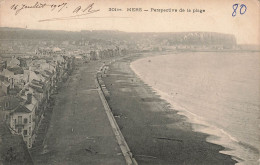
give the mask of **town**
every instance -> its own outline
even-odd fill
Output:
[[[59,42],[38,40],[36,45],[34,41],[27,40],[25,41],[17,41],[9,40],[1,42],[0,73],[0,82],[1,86],[0,93],[0,110],[1,139],[4,143],[3,147],[5,151],[3,158],[6,162],[23,161],[24,157],[29,155],[43,145],[45,135],[48,128],[54,104],[55,104],[55,96],[59,91],[72,73],[75,68],[75,60],[87,63],[90,61],[124,55],[127,53],[126,49],[121,49],[117,46],[102,46],[102,44],[92,44],[85,40],[73,41],[71,42],[67,41]],[[81,47],[89,47],[88,52],[84,51],[84,49],[78,49],[79,45]],[[17,159],[18,152],[26,154],[23,156]],[[99,47],[98,51],[94,51],[94,47]],[[15,146],[19,148],[10,147],[9,143]],[[29,152],[22,147],[25,145]]]
[[[3,143],[2,147],[0,151],[2,158],[5,162],[25,162],[26,157],[31,157],[31,154],[43,147],[44,140],[48,129],[56,99],[56,95],[61,91],[71,75],[78,69],[76,64],[79,63],[88,67],[89,63],[96,61],[104,62],[108,59],[114,59],[120,57],[125,57],[135,54],[149,52],[168,52],[192,50],[195,51],[230,51],[242,48],[237,45],[233,36],[229,35],[213,33],[200,32],[175,33],[171,34],[157,33],[152,34],[148,33],[127,33],[116,31],[97,31],[67,32],[33,31],[17,29],[12,30],[8,29],[8,36],[1,32],[0,59],[0,139]],[[22,35],[16,35],[16,30]],[[205,45],[206,41],[211,44]],[[106,95],[107,91],[103,91]],[[102,81],[99,76],[99,81]],[[28,162],[25,164],[32,164]]]

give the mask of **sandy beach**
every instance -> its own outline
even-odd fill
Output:
[[[172,109],[170,104],[162,99],[151,87],[146,84],[134,73],[130,67],[130,63],[141,56],[137,55],[120,60],[110,65],[107,75],[103,79],[110,94],[107,100],[125,139],[136,160],[140,164],[193,164],[191,165],[202,164],[236,164],[235,160],[231,159],[231,156],[220,153],[220,151],[225,149],[222,146],[210,143],[205,140],[209,136],[204,133],[194,132],[191,124],[187,120],[185,116],[178,114],[176,110]]]
[[[210,135],[206,140],[215,144],[219,144],[227,149],[219,152],[230,155],[241,164],[258,164],[259,158],[259,132],[254,130],[259,130],[259,94],[259,66],[259,53],[221,52],[183,52],[176,54],[142,58],[131,63],[131,67],[138,76],[146,83],[152,87],[161,98],[169,102],[174,109],[178,110],[178,114],[186,116],[195,131],[205,133]]]

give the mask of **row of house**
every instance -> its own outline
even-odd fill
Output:
[[[50,97],[50,95],[54,93],[56,89],[58,84],[62,82],[64,78],[68,76],[67,72],[72,69],[73,58],[67,57],[60,55],[51,56],[38,58],[38,56],[24,59],[20,58],[13,57],[4,67],[0,72],[1,78],[1,85],[0,106],[0,111],[2,118],[0,120],[4,120],[10,131],[14,134],[22,135],[23,139],[27,145],[28,148],[31,148],[36,136],[38,124],[43,117],[43,114],[46,108],[47,103]],[[21,65],[21,61],[23,61],[23,65]]]
[[[127,53],[126,49],[122,49],[117,46],[116,46],[112,49],[105,49],[89,50],[88,52],[84,51],[81,52],[77,51],[73,52],[74,53],[76,58],[81,59],[83,58],[89,61],[93,60],[97,60],[109,58],[119,56],[123,56],[127,54]]]

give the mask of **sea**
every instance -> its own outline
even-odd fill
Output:
[[[144,82],[150,86],[164,99],[170,103],[173,109],[177,110],[179,114],[187,116],[188,121],[192,123],[194,131],[205,133],[209,135],[206,141],[226,147],[221,153],[231,155],[233,159],[238,161],[238,164],[244,164],[249,165],[260,164],[259,156],[260,150],[260,52],[177,52],[167,55],[163,55],[141,58],[131,63],[131,68]]]

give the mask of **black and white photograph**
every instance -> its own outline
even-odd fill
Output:
[[[0,0],[0,165],[205,165],[260,165],[260,0],[254,0],[94,0]]]

